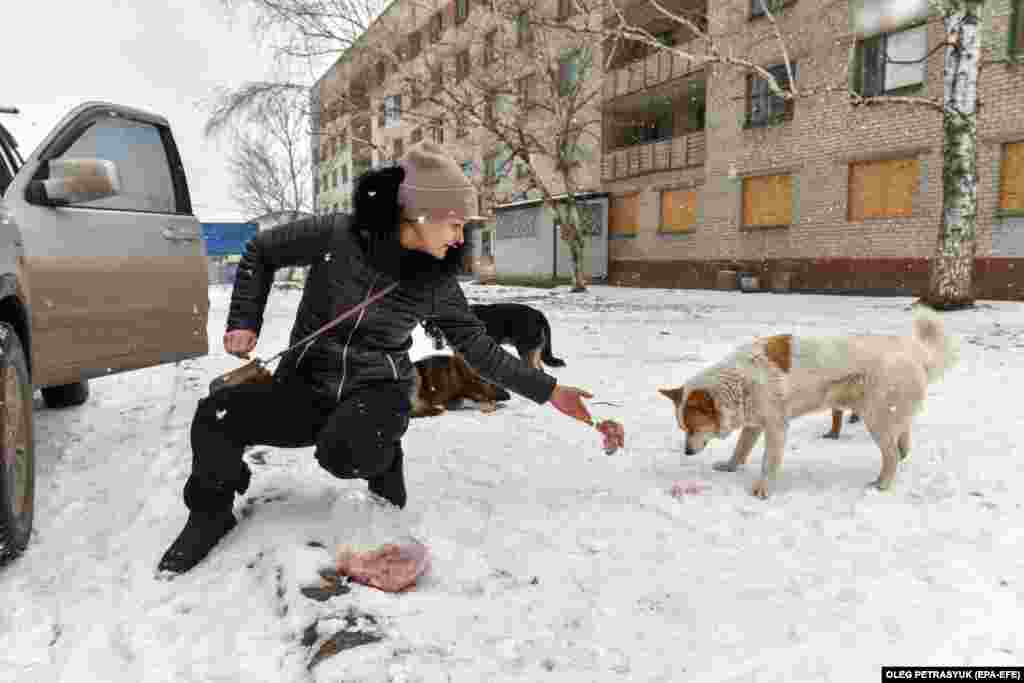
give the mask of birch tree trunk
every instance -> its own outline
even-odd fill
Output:
[[[580,228],[579,211],[574,199],[570,197],[563,202],[558,202],[555,206],[555,210],[560,226],[560,237],[569,246],[573,272],[573,279],[572,292],[583,292],[587,291],[584,267],[584,235]]]
[[[928,291],[923,301],[935,308],[945,310],[974,305],[973,272],[976,246],[977,206],[977,99],[980,56],[979,14],[984,0],[934,0],[942,11],[947,38],[953,43],[946,48],[943,79],[944,83],[943,200],[941,224],[934,255],[930,262]]]

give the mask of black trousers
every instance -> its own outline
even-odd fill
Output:
[[[361,478],[369,480],[372,488],[375,479],[402,475],[402,452],[400,440],[408,428],[411,408],[407,388],[401,383],[383,383],[356,390],[340,402],[316,392],[300,378],[276,379],[272,384],[250,384],[226,388],[200,400],[191,426],[192,472],[184,488],[185,505],[191,510],[215,512],[232,506],[235,492],[242,493],[249,487],[250,471],[243,459],[244,448],[253,444],[292,448],[315,446],[315,457],[323,468],[340,478]],[[404,486],[402,482],[400,499],[390,501],[404,507]]]

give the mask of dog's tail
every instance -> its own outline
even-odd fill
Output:
[[[564,360],[554,357],[552,353],[551,338],[551,330],[548,322],[545,318],[543,321],[544,331],[544,345],[542,350],[541,359],[544,364],[553,367],[563,367],[566,365]]]
[[[945,327],[939,313],[924,304],[916,306],[913,328],[913,336],[929,350],[929,357],[927,364],[928,382],[936,382],[951,368],[956,364],[959,358],[960,347],[958,338],[945,332]]]

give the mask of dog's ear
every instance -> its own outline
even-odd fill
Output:
[[[677,404],[681,402],[684,394],[684,390],[683,385],[674,389],[667,389],[659,388],[658,392],[670,400]]]
[[[720,423],[720,415],[715,401],[709,392],[703,389],[697,389],[689,393],[686,402],[684,419],[688,431],[719,431]]]

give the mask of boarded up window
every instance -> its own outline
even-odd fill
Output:
[[[610,236],[636,235],[638,231],[639,215],[639,192],[612,198],[609,205],[609,232]]]
[[[742,206],[744,226],[779,226],[791,224],[793,212],[793,183],[791,174],[748,177],[743,179],[743,189]]]
[[[1000,210],[1024,211],[1024,141],[1004,145],[1000,174]]]
[[[696,226],[697,191],[693,189],[676,189],[661,191],[661,220],[660,231],[668,233],[680,233],[692,230]]]
[[[916,158],[858,162],[850,164],[848,202],[848,220],[855,221],[876,218],[909,217],[913,212],[913,197],[919,182],[919,163]]]

